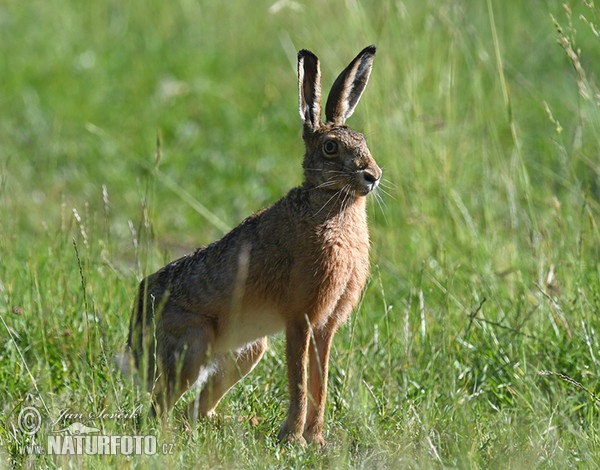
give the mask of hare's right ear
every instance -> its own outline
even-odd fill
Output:
[[[321,124],[321,81],[319,60],[313,53],[304,49],[299,51],[298,56],[298,75],[299,97],[299,113],[304,125],[314,129],[318,128]]]

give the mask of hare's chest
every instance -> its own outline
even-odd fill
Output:
[[[308,297],[312,300],[309,310],[311,314],[311,324],[316,325],[321,325],[327,322],[331,315],[338,315],[342,321],[347,316],[358,301],[368,275],[368,242],[360,243],[355,237],[351,243],[345,244],[343,238],[338,237],[335,242],[324,246],[320,258],[316,261],[316,265],[312,295]]]
[[[325,257],[322,268],[326,274],[324,277],[325,285],[330,284],[333,291],[332,295],[337,296],[341,296],[350,290],[361,290],[368,275],[369,265],[369,248],[368,241],[362,242],[355,238],[351,243],[345,244],[341,242],[336,246],[332,246]]]
[[[349,224],[337,230],[333,230],[329,233],[325,233],[320,242],[322,248],[319,254],[324,268],[340,273],[338,275],[343,277],[345,272],[349,275],[355,271],[361,272],[368,267],[369,259],[369,239],[366,224],[361,220],[355,224]]]

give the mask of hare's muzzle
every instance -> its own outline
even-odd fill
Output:
[[[375,190],[379,183],[381,178],[382,172],[380,168],[376,166],[374,169],[368,168],[361,171],[362,175],[362,180],[364,195],[366,195]]]

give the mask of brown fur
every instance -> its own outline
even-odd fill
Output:
[[[369,242],[364,197],[377,186],[382,172],[371,156],[363,136],[344,126],[366,85],[376,49],[372,45],[362,51],[342,73],[332,88],[327,105],[327,123],[321,123],[320,74],[318,58],[308,51],[299,52],[299,83],[300,111],[304,124],[303,136],[305,143],[304,182],[270,207],[251,216],[220,240],[191,254],[174,261],[142,281],[132,317],[127,345],[135,366],[144,374],[148,388],[154,392],[157,412],[168,409],[201,375],[205,382],[199,396],[190,406],[192,415],[211,415],[224,393],[254,367],[266,349],[266,337],[283,329],[286,335],[286,354],[290,400],[288,415],[278,434],[281,440],[324,443],[322,435],[329,355],[332,339],[338,326],[345,321],[358,302],[369,272]],[[330,156],[331,146],[327,141],[335,141],[338,149]]]

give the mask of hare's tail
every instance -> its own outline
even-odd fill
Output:
[[[125,377],[132,377],[136,374],[136,370],[134,358],[130,348],[127,345],[123,350],[117,353],[113,358],[113,362]]]
[[[123,349],[116,354],[113,361],[122,374],[127,377],[132,377],[136,375],[141,362],[144,350],[149,347],[153,349],[145,353],[154,356],[153,342],[145,345],[144,339],[146,335],[146,330],[147,323],[152,323],[153,320],[154,308],[148,308],[146,300],[147,294],[147,281],[146,279],[140,283],[138,295],[133,310],[131,317],[127,342]]]

